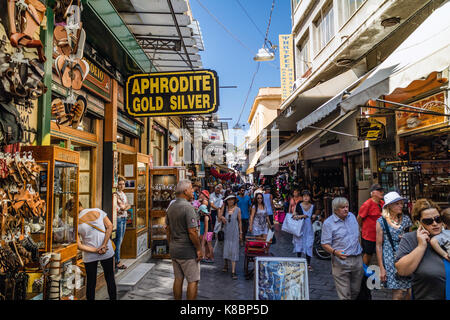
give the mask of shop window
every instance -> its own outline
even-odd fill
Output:
[[[60,147],[65,148],[66,148],[67,144],[67,140],[62,139],[54,137],[51,137],[50,144],[51,145]]]
[[[365,0],[345,0],[344,3],[343,11],[344,15],[343,23],[347,22],[350,18],[362,5]]]
[[[311,66],[311,61],[310,46],[309,37],[307,34],[306,36],[301,42],[298,46],[299,57],[299,61],[298,66],[299,67],[298,74],[304,77],[304,76],[310,68]]]
[[[119,132],[117,134],[117,142],[130,146],[133,146],[134,148],[135,138],[126,134]]]
[[[318,17],[314,23],[316,31],[316,48],[317,52],[324,48],[332,38],[335,34],[334,21],[334,10],[332,5],[323,8],[320,13]]]
[[[78,151],[80,154],[79,181],[79,199],[82,204],[84,208],[90,208],[93,204],[92,194],[91,189],[91,179],[92,175],[91,164],[91,157],[92,149],[88,147],[84,147],[77,145],[73,145],[75,151]]]
[[[164,143],[163,141],[164,137],[161,133],[155,130],[152,133],[153,138],[152,136],[153,151],[152,149],[153,160],[154,166],[161,166],[163,163],[163,158]]]

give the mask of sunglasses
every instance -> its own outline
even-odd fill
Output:
[[[442,220],[441,216],[437,216],[433,218],[425,218],[421,220],[422,223],[426,225],[431,225],[434,223],[432,222],[441,223],[442,221]]]

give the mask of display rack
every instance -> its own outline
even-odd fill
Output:
[[[126,178],[126,184],[124,192],[131,207],[128,211],[127,227],[121,247],[121,258],[128,259],[132,259],[136,258],[148,249],[148,195],[149,167],[150,159],[148,155],[138,153],[136,154],[121,154],[121,174]]]
[[[169,247],[165,230],[166,222],[165,223],[166,210],[171,200],[175,199],[175,189],[178,181],[186,177],[186,167],[154,167],[150,172],[150,246],[153,259],[154,258],[161,258],[166,259],[170,258],[169,251]]]
[[[26,152],[31,151],[34,158],[40,169],[37,186],[40,197],[46,201],[47,207],[45,219],[40,219],[33,222],[35,226],[30,234],[32,238],[39,246],[40,253],[50,252],[55,253],[59,253],[61,257],[61,285],[61,295],[62,299],[69,296],[75,295],[75,289],[67,287],[67,279],[73,275],[73,266],[76,265],[78,229],[79,171],[79,153],[71,150],[54,146],[23,146],[22,151]],[[73,199],[75,206],[69,211],[66,206],[70,199]]]

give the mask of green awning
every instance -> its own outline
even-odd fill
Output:
[[[130,31],[109,0],[83,0],[83,7],[82,16],[83,28],[85,29],[87,41],[104,57],[116,66],[125,77],[131,74],[155,72],[156,69],[146,54],[139,45],[134,36]]]

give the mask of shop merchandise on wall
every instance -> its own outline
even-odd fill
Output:
[[[30,153],[23,153],[22,157],[18,152],[15,155],[0,153],[0,192],[1,214],[0,265],[0,300],[24,300],[26,296],[28,283],[28,276],[25,272],[26,265],[39,263],[39,246],[32,239],[30,233],[36,230],[36,225],[44,224],[43,220],[46,212],[46,202],[40,198],[36,185],[40,170]]]
[[[57,98],[52,101],[52,114],[56,119],[56,123],[58,127],[62,125],[70,126],[76,129],[82,120],[87,110],[87,100],[81,95],[76,95],[73,90],[80,90],[83,82],[89,73],[89,65],[83,58],[84,45],[86,40],[86,33],[82,27],[81,16],[82,7],[80,0],[74,0],[68,1],[62,0],[56,1],[54,9],[55,15],[55,24],[53,38],[54,52],[57,56],[54,61],[54,66],[61,81],[62,86],[68,89],[68,96],[64,99]]]

